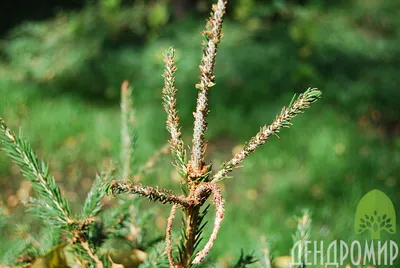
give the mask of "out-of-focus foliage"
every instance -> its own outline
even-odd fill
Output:
[[[377,112],[385,115],[386,124],[390,125],[397,116],[395,110],[400,93],[395,88],[399,78],[396,74],[398,70],[400,49],[397,45],[400,37],[395,10],[400,8],[396,1],[350,1],[345,3],[325,4],[319,1],[305,4],[287,1],[276,1],[266,4],[261,1],[241,0],[233,3],[229,13],[230,20],[226,28],[223,54],[224,62],[218,65],[220,74],[218,81],[234,93],[246,86],[248,98],[267,99],[285,90],[301,89],[311,84],[324,85],[325,97],[358,115]],[[49,87],[64,91],[72,91],[91,98],[116,99],[120,81],[127,78],[135,82],[135,86],[149,86],[147,77],[153,77],[154,65],[160,65],[161,50],[172,43],[184,54],[180,55],[185,64],[196,62],[199,54],[197,50],[199,40],[198,33],[202,26],[196,21],[179,22],[166,25],[170,18],[171,7],[169,1],[155,1],[150,3],[135,1],[129,5],[122,4],[120,0],[103,0],[78,12],[61,13],[54,18],[41,22],[26,22],[10,32],[2,47],[6,67],[17,78],[39,83],[49,91]],[[198,72],[193,63],[180,68],[183,77],[195,78]],[[225,103],[230,103],[236,95],[232,93]],[[186,79],[190,87],[194,82],[190,79]]]
[[[83,95],[100,98],[108,98],[110,94],[115,98],[117,92],[107,92],[107,85],[115,81],[120,82],[122,78],[131,72],[127,70],[120,75],[114,76],[120,70],[129,69],[129,65],[123,66],[124,62],[118,60],[118,66],[110,66],[105,62],[112,55],[107,55],[113,48],[118,47],[127,42],[141,43],[150,37],[152,32],[156,32],[167,23],[169,16],[167,2],[163,0],[150,5],[141,0],[127,6],[122,4],[120,0],[102,0],[98,4],[90,5],[78,12],[61,13],[55,17],[42,22],[25,22],[11,31],[2,47],[8,66],[18,78],[29,80],[46,85],[56,84],[59,89],[79,92]],[[111,69],[116,71],[110,73]]]

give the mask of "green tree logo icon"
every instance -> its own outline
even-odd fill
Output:
[[[384,231],[388,232],[390,234],[395,234],[396,230],[396,216],[394,207],[392,202],[388,196],[384,193],[376,189],[369,192],[363,196],[358,204],[356,212],[355,223],[355,229],[357,234],[360,234],[366,231],[370,231],[371,239],[380,239],[381,232]]]

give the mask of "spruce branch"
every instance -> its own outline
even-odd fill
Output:
[[[41,211],[46,211],[49,218],[51,220],[57,225],[64,226],[73,223],[68,202],[62,195],[60,190],[55,181],[54,177],[50,175],[48,167],[44,161],[39,160],[33,151],[29,142],[26,141],[21,135],[17,136],[13,131],[8,128],[4,120],[0,118],[0,126],[2,134],[1,139],[4,151],[12,158],[13,162],[20,166],[22,174],[30,181],[33,187],[39,194],[43,201],[34,202],[39,207]]]
[[[184,177],[186,177],[187,170],[186,163],[186,153],[184,144],[182,139],[180,130],[178,112],[176,108],[176,97],[177,89],[175,86],[175,73],[177,69],[174,62],[174,54],[175,52],[173,48],[170,48],[165,51],[164,55],[165,69],[163,76],[164,78],[164,86],[162,91],[163,95],[163,105],[165,110],[167,114],[166,127],[171,134],[171,138],[169,141],[171,148],[171,152],[175,160],[174,164],[180,174]]]
[[[214,68],[218,45],[222,37],[222,32],[223,17],[225,13],[227,1],[225,0],[218,0],[217,4],[212,5],[211,17],[207,21],[206,30],[202,32],[204,38],[202,51],[203,53],[200,66],[199,67],[201,72],[200,81],[196,86],[198,90],[198,94],[196,110],[194,113],[194,127],[192,143],[191,166],[191,173],[190,177],[194,178],[201,177],[204,164],[204,156],[206,148],[205,133],[207,126],[206,116],[209,112],[208,107],[208,99],[209,89],[216,84],[215,83]]]
[[[68,233],[66,232],[68,240],[72,247],[71,248],[77,261],[86,267],[90,264],[92,268],[93,267],[102,268],[103,264],[99,256],[101,256],[99,250],[100,243],[94,239],[90,233],[94,226],[95,221],[94,217],[87,217],[81,220],[75,220]]]
[[[222,169],[215,174],[212,179],[212,182],[217,182],[222,180],[226,178],[227,174],[239,166],[239,165],[250,153],[254,152],[257,148],[265,143],[270,136],[276,135],[280,132],[281,128],[286,127],[288,128],[292,125],[291,120],[297,115],[301,113],[320,98],[321,92],[314,88],[309,88],[294,101],[294,98],[288,107],[283,107],[280,114],[276,118],[271,125],[264,125],[256,135],[250,139],[250,140],[239,153],[238,153],[230,160],[223,165]]]
[[[15,265],[13,264],[20,263],[24,263],[28,262],[29,263],[33,261],[34,261],[35,257],[32,258],[31,256],[26,256],[26,253],[31,246],[31,241],[24,240],[20,240],[16,243],[13,243],[2,255],[2,256],[1,260],[5,268],[6,267],[15,267]]]
[[[172,148],[177,147],[179,143],[182,143],[179,122],[178,112],[176,108],[176,97],[177,89],[175,86],[175,73],[177,69],[175,65],[174,58],[175,51],[172,47],[164,51],[166,52],[164,54],[165,70],[163,75],[164,81],[164,86],[162,90],[163,96],[163,105],[165,110],[167,114],[166,129],[170,132],[171,136],[170,142]]]
[[[114,170],[110,169],[110,170],[106,172],[99,175],[96,175],[96,177],[88,194],[84,204],[82,213],[83,217],[83,218],[94,217],[101,211],[103,206],[101,202],[101,201],[105,195],[105,191],[102,191],[102,187],[106,182],[110,181],[114,173]]]
[[[187,197],[183,196],[179,196],[165,189],[159,188],[154,188],[149,186],[135,185],[131,183],[121,182],[115,181],[111,181],[105,185],[104,189],[108,195],[109,194],[116,195],[124,193],[129,194],[137,194],[143,196],[147,198],[151,201],[158,201],[164,204],[168,203],[173,204],[179,205],[185,207],[189,207],[195,205],[195,202]]]
[[[47,201],[40,199],[29,197],[27,201],[27,211],[28,211],[33,215],[43,220],[49,221],[52,225],[60,227],[65,227],[74,223],[74,219],[73,218],[69,218],[68,223],[67,225],[66,222],[62,217],[61,219],[59,211],[58,211],[48,205]]]
[[[217,184],[213,183],[205,183],[207,184],[203,184],[207,189],[207,190],[212,192],[213,196],[214,196],[213,201],[216,207],[216,213],[214,221],[214,225],[212,233],[208,241],[202,250],[196,254],[196,256],[192,263],[194,264],[198,264],[202,262],[206,256],[207,256],[211,249],[215,240],[216,239],[224,217],[224,207],[225,201],[222,197],[221,194],[221,190],[219,186]]]
[[[136,142],[136,135],[134,126],[135,122],[135,118],[132,105],[132,89],[129,85],[128,81],[124,81],[121,86],[121,148],[122,174],[122,178],[127,179],[131,174],[131,169],[133,154],[135,148]]]
[[[194,128],[193,133],[191,159],[188,165],[188,177],[190,181],[195,181],[199,180],[200,184],[194,183],[189,183],[190,196],[198,190],[201,194],[201,205],[209,195],[207,188],[205,192],[197,188],[202,186],[204,182],[208,180],[211,169],[211,165],[205,165],[204,158],[206,149],[205,132],[207,128],[207,123],[206,119],[208,112],[208,98],[209,90],[215,83],[214,68],[218,45],[221,39],[222,35],[221,31],[226,7],[226,0],[218,0],[217,4],[213,5],[211,15],[206,24],[206,30],[202,33],[205,39],[203,43],[201,63],[199,67],[201,72],[200,81],[196,86],[198,93],[196,109],[194,113]],[[191,265],[195,250],[201,239],[201,234],[204,227],[201,223],[207,210],[204,210],[204,213],[200,213],[200,207],[189,207],[185,212],[183,237],[180,255],[180,265],[187,268]]]
[[[86,239],[82,239],[73,243],[71,249],[74,254],[75,261],[80,265],[77,267],[91,267],[102,268],[104,264],[100,261],[93,248],[91,247]]]
[[[102,211],[103,205],[101,202],[106,193],[103,189],[105,183],[110,181],[116,171],[112,164],[108,171],[104,172],[99,175],[97,175],[88,194],[83,207],[81,216],[81,220],[76,220],[70,231],[73,235],[72,239],[73,249],[78,259],[88,261],[97,267],[100,268],[104,267],[97,254],[97,247],[100,245],[99,242],[93,244],[94,236],[96,235],[89,235],[90,232],[96,229],[95,224],[95,217]]]
[[[165,247],[167,254],[170,267],[175,267],[173,256],[172,247],[172,240],[171,236],[172,230],[172,226],[173,220],[175,217],[176,210],[177,206],[174,204],[171,209],[170,214],[167,221],[166,235],[165,242]]]
[[[72,241],[74,251],[78,259],[85,256],[80,249],[83,243],[87,243],[87,228],[93,221],[93,217],[88,217],[78,222],[71,214],[67,200],[62,196],[60,190],[55,181],[54,177],[50,175],[48,167],[43,161],[39,160],[33,151],[29,142],[24,139],[21,134],[17,136],[13,131],[8,128],[4,120],[0,119],[1,129],[2,134],[1,137],[3,148],[13,160],[16,164],[20,166],[22,174],[30,181],[34,189],[39,195],[41,199],[30,198],[29,202],[31,206],[30,210],[35,212],[39,217],[48,221],[54,226],[61,227],[63,231],[67,236],[72,234]],[[99,196],[96,193],[89,198],[90,202],[86,204],[86,209],[83,209],[89,214],[97,213],[99,209],[93,201],[98,200]]]
[[[108,238],[112,238],[125,237],[130,235],[132,229],[136,229],[134,226],[134,222],[130,222],[139,220],[135,216],[139,216],[144,219],[150,213],[149,211],[141,213],[137,215],[136,211],[139,206],[139,199],[137,196],[133,196],[133,198],[126,198],[119,200],[118,205],[107,213],[102,215],[102,228],[104,232]]]

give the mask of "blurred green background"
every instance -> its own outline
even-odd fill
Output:
[[[351,241],[360,237],[354,233],[354,219],[357,203],[364,194],[375,188],[387,193],[400,214],[399,176],[400,166],[400,45],[400,1],[359,0],[339,1],[307,0],[277,1],[237,0],[230,2],[223,30],[224,36],[218,52],[216,67],[216,86],[211,89],[208,140],[209,160],[213,160],[215,169],[234,154],[264,124],[270,124],[283,105],[289,104],[294,93],[299,93],[312,86],[322,90],[323,98],[303,115],[295,119],[293,128],[282,131],[279,139],[273,137],[245,161],[242,168],[234,172],[234,178],[224,181],[223,194],[226,199],[226,218],[211,255],[222,264],[236,260],[241,248],[248,252],[260,249],[260,241],[267,240],[272,256],[289,255],[296,223],[294,217],[303,208],[311,209],[313,217],[312,239],[329,241],[340,239]],[[161,102],[163,50],[173,45],[177,51],[177,66],[178,107],[185,141],[190,142],[197,92],[194,86],[198,80],[202,38],[201,33],[212,1],[167,0],[151,1],[136,0],[64,1],[37,0],[33,1],[2,1],[0,5],[0,114],[13,129],[21,128],[39,155],[49,162],[52,172],[75,208],[80,206],[96,173],[108,165],[108,161],[119,158],[119,87],[126,78],[134,88],[134,101],[137,117],[138,140],[137,161],[142,163],[167,141],[168,135],[164,125],[165,117]],[[24,213],[22,203],[32,191],[5,154],[0,154],[0,203],[16,222],[27,224],[38,222]],[[179,191],[179,187],[168,157],[164,157],[157,170],[148,175],[145,183]],[[157,228],[162,231],[169,208],[156,204],[159,213]]]

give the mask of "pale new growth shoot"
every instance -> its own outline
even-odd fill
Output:
[[[132,90],[129,85],[128,81],[124,81],[121,86],[121,146],[122,174],[122,178],[126,180],[130,176],[131,172],[132,157],[134,148],[134,130],[133,126],[135,122],[134,112],[132,106]]]
[[[162,90],[163,96],[163,105],[165,110],[167,114],[166,127],[171,134],[171,138],[169,141],[171,148],[171,152],[175,160],[174,166],[175,165],[179,173],[182,177],[186,176],[187,171],[186,162],[186,153],[182,139],[180,130],[178,112],[176,106],[176,97],[177,89],[175,86],[175,74],[177,67],[175,66],[174,57],[175,52],[173,48],[170,48],[165,51],[164,55],[165,69],[163,76],[164,78],[164,86]]]
[[[166,238],[166,249],[170,267],[175,267],[173,256],[172,247],[172,223],[175,216],[177,206],[174,204],[171,209],[170,214],[167,221]]]
[[[223,0],[219,0],[212,8],[211,18],[207,21],[206,30],[202,33],[205,39],[203,42],[203,53],[200,66],[199,67],[201,72],[200,81],[196,86],[198,89],[198,94],[196,110],[194,113],[194,125],[192,145],[191,166],[191,177],[195,178],[203,176],[204,157],[206,148],[205,133],[207,127],[207,123],[206,119],[209,112],[208,107],[208,99],[209,89],[216,84],[215,83],[214,68],[218,45],[222,37],[222,31],[223,17],[225,13],[227,1]]]

